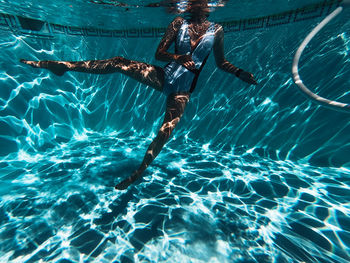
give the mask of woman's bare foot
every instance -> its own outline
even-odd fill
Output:
[[[127,178],[115,186],[115,189],[118,190],[124,190],[126,189],[133,183],[138,179],[141,178],[141,173],[137,171],[135,171],[132,175]]]
[[[49,70],[53,73],[58,76],[62,76],[67,70],[67,68],[65,64],[61,62],[51,61],[31,61],[23,59],[21,59],[20,62],[31,66],[34,68],[44,68]]]

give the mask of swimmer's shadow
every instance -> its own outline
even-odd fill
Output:
[[[127,211],[128,204],[134,197],[134,191],[128,191],[122,194],[116,199],[108,206],[109,210],[104,212],[97,218],[93,220],[93,224],[96,226],[93,230],[90,226],[85,224],[75,231],[75,234],[71,236],[71,245],[78,249],[82,253],[88,255],[92,258],[96,258],[101,254],[105,252],[109,242],[116,243],[116,237],[108,237],[102,242],[102,237],[101,232],[107,234],[113,229],[121,228],[124,232],[128,232],[132,226],[125,220],[116,221],[121,214],[125,214]]]
[[[122,163],[118,164],[114,164],[109,167],[102,167],[98,169],[93,168],[86,172],[85,177],[84,175],[84,180],[88,181],[89,184],[97,184],[102,185],[108,187],[114,187],[116,184],[129,177],[132,173],[137,168],[135,165],[128,163]],[[141,178],[131,185],[128,189],[135,185],[139,184],[144,180]],[[147,172],[143,175],[147,177]]]
[[[163,234],[161,230],[166,218],[167,208],[155,206],[156,205],[148,205],[141,208],[134,216],[135,222],[147,224],[147,227],[141,228],[137,228],[133,230],[133,226],[126,220],[121,218],[121,215],[126,214],[128,206],[130,202],[136,202],[139,197],[139,192],[132,186],[131,186],[108,206],[109,210],[110,211],[102,213],[100,217],[94,220],[93,222],[98,228],[104,232],[108,232],[112,229],[114,230],[119,229],[128,235],[128,239],[134,248],[134,252],[127,252],[120,257],[122,261],[129,262],[128,260],[132,259],[135,252],[141,250],[146,246],[148,242],[155,238],[162,236]],[[101,247],[97,248],[91,256],[96,257],[104,251],[106,245],[101,245]],[[116,242],[116,238],[110,239],[111,242]]]

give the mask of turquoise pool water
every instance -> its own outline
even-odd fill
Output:
[[[350,115],[321,107],[309,101],[299,92],[292,79],[291,66],[294,53],[307,34],[330,12],[340,5],[342,1],[246,1],[242,3],[231,1],[211,14],[211,19],[224,24],[226,58],[234,64],[253,73],[259,81],[259,86],[250,86],[216,68],[213,57],[209,58],[183,118],[165,148],[145,173],[143,180],[126,191],[115,191],[113,186],[132,172],[138,165],[162,121],[165,103],[165,96],[121,75],[91,75],[74,72],[58,77],[46,71],[23,66],[18,60],[22,58],[37,60],[82,60],[108,58],[118,55],[163,66],[153,58],[162,32],[174,15],[166,13],[164,6],[150,7],[155,1],[129,1],[127,6],[118,6],[118,1],[61,1],[54,3],[43,1],[0,1],[0,81],[0,262],[286,262],[350,262],[350,242]],[[300,75],[309,88],[319,95],[335,100],[350,103],[349,84],[350,17],[349,6],[315,37],[303,53],[300,63]]]

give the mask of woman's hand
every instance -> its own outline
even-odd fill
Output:
[[[246,82],[250,84],[256,85],[258,84],[253,75],[253,74],[242,70],[239,74],[238,78],[242,79],[241,80]]]
[[[195,64],[193,60],[192,59],[191,55],[179,55],[175,60],[178,64],[182,65],[188,69],[188,70],[192,71],[196,69],[195,66]]]

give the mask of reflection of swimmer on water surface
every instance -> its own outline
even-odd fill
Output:
[[[112,2],[108,0],[88,0],[92,3],[95,4],[106,5],[110,5],[120,7],[126,7],[125,11],[129,11],[129,7],[136,8],[151,8],[164,7],[167,12],[170,13],[177,14],[182,13],[182,12],[179,7],[180,6],[184,4],[184,3],[179,2],[179,0],[164,0],[147,4],[141,5],[143,4],[132,4],[114,0],[113,2]],[[215,7],[221,7],[225,5],[228,0],[217,0],[219,1],[215,2]]]
[[[117,185],[116,189],[125,189],[136,180],[140,178],[145,170],[156,157],[161,150],[184,113],[185,108],[195,87],[199,74],[207,59],[212,49],[217,66],[224,71],[232,74],[247,83],[256,85],[257,83],[252,74],[241,69],[235,66],[226,60],[224,54],[224,34],[223,29],[220,25],[209,22],[207,18],[209,14],[209,10],[207,0],[190,0],[187,8],[188,18],[176,17],[169,25],[158,47],[155,55],[157,60],[168,62],[168,64],[163,68],[145,63],[126,59],[122,57],[116,57],[104,60],[79,61],[75,62],[53,61],[32,61],[22,60],[20,61],[34,67],[46,68],[58,75],[62,75],[67,71],[74,71],[97,74],[107,74],[117,72],[122,73],[165,94],[167,97],[165,117],[156,137],[149,146],[140,167],[129,177]],[[173,42],[175,45],[175,54],[167,52]]]

